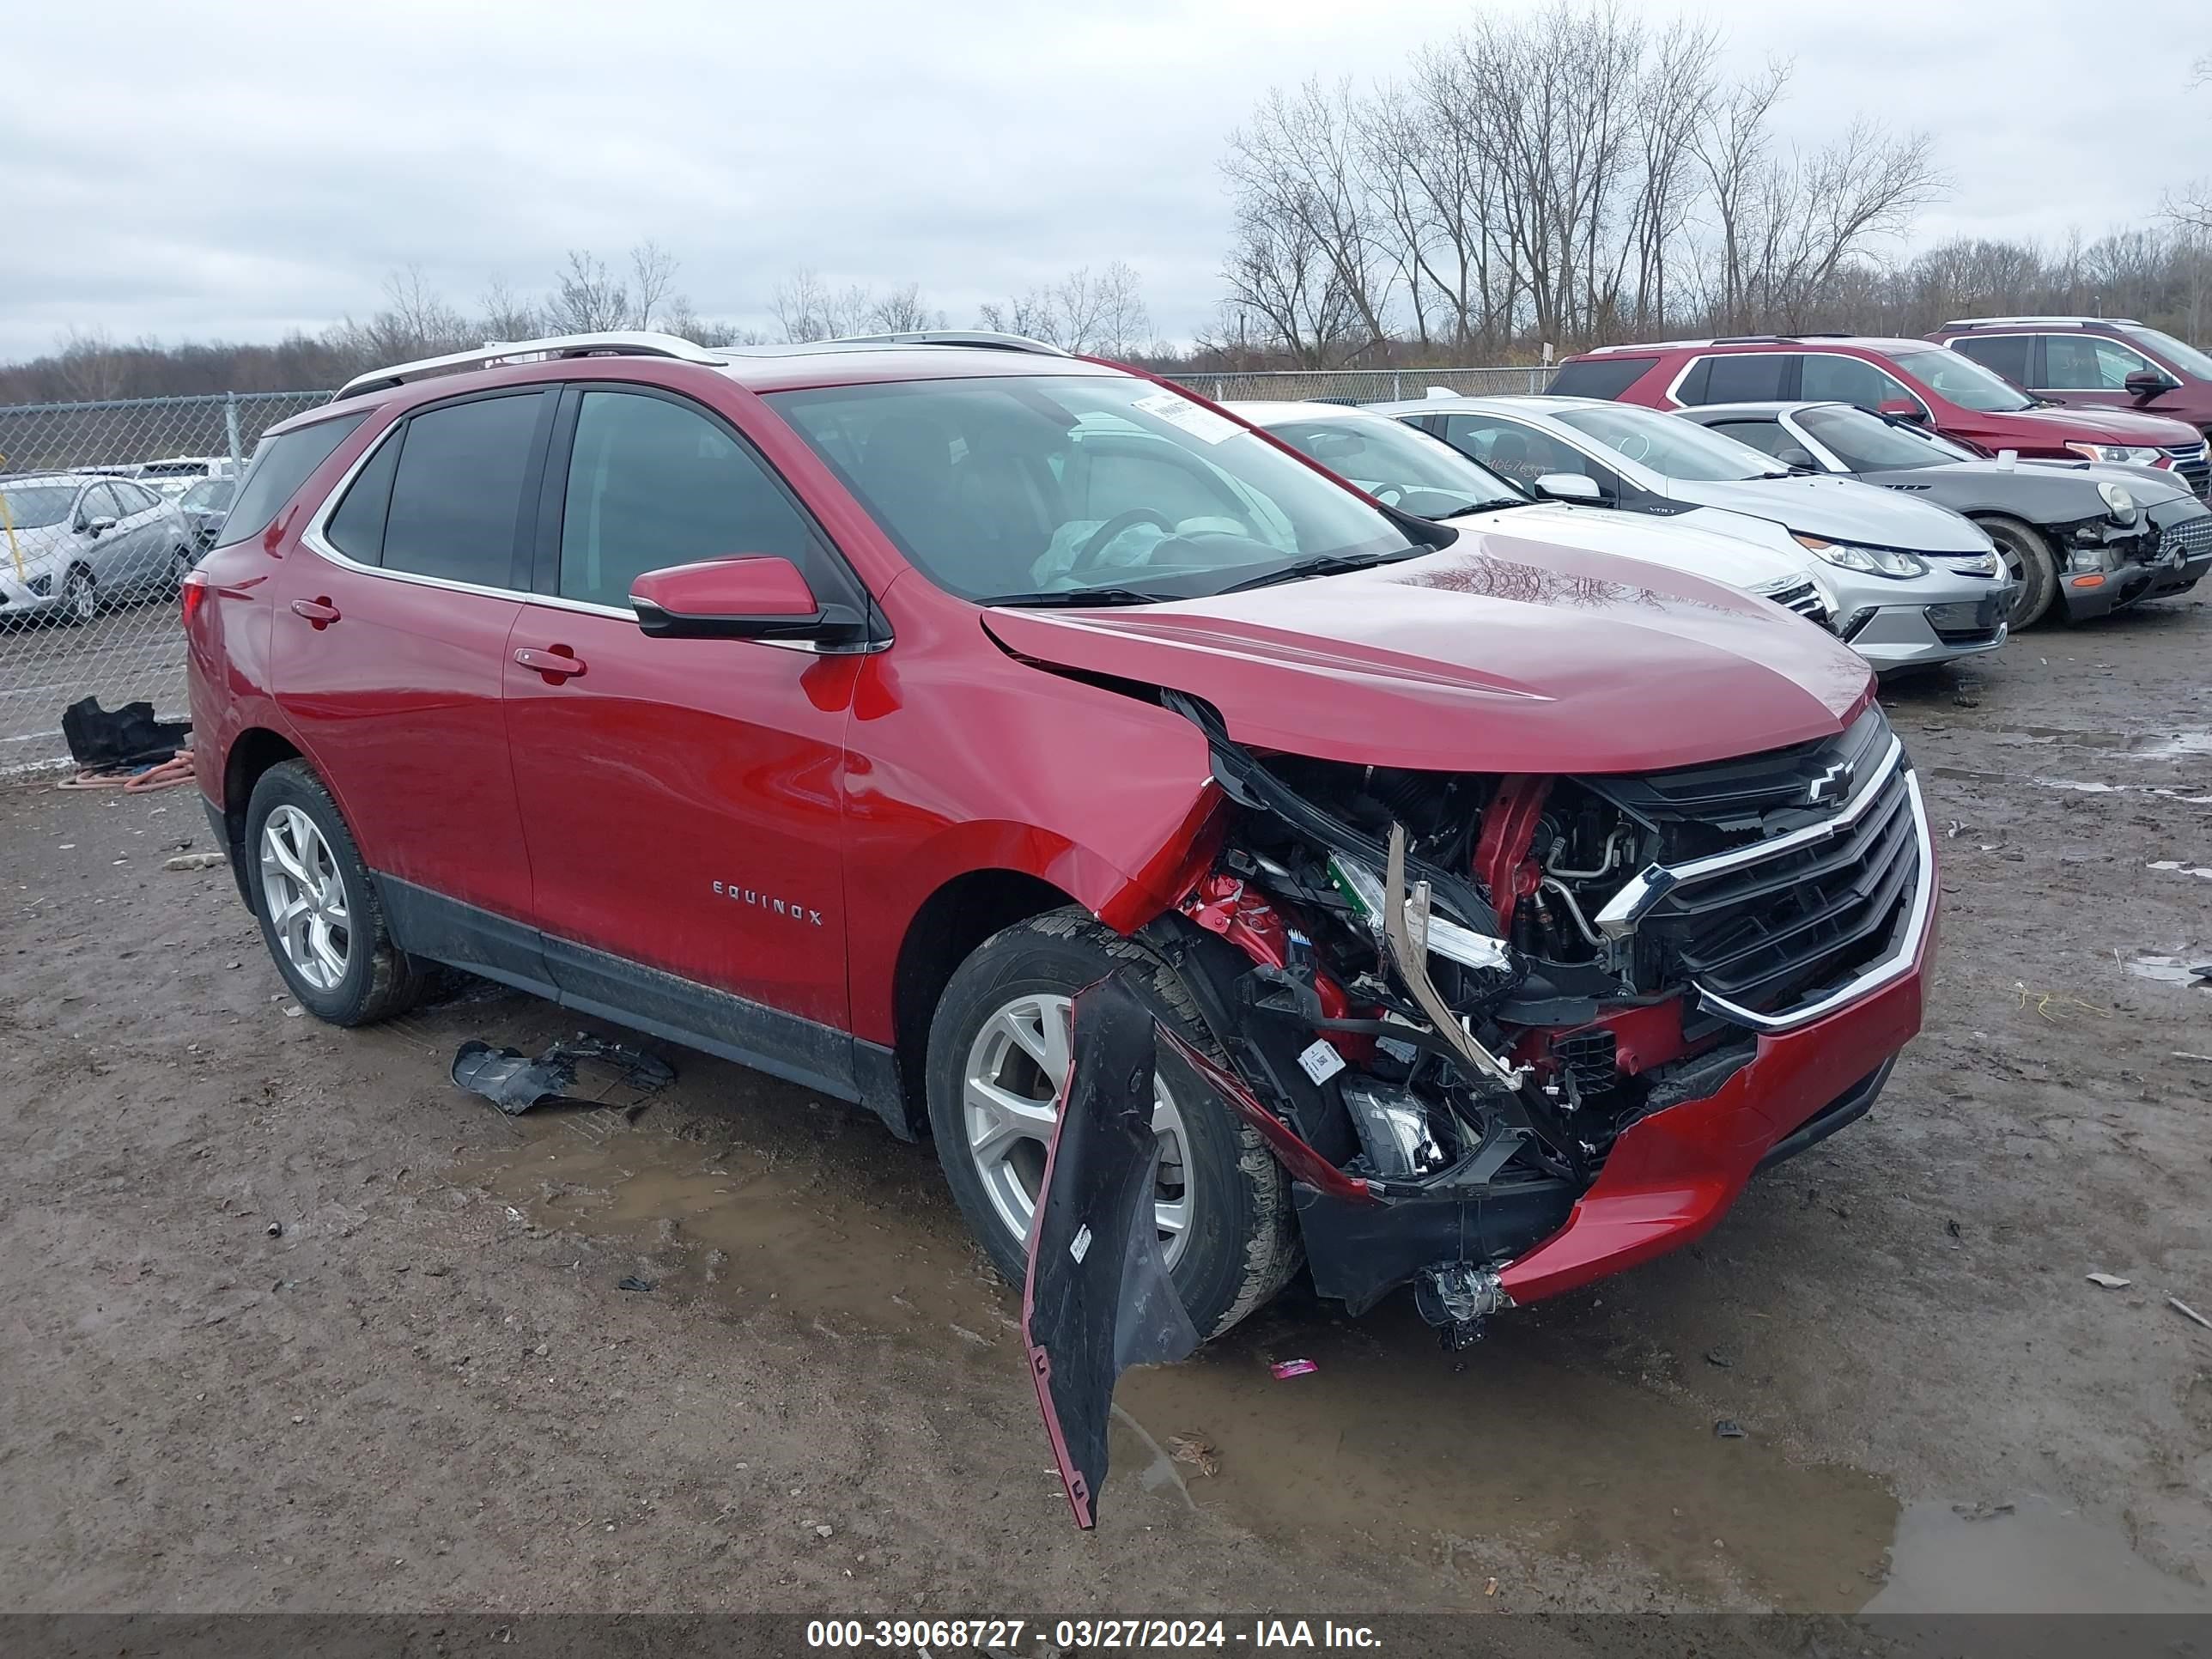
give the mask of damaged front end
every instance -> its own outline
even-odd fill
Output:
[[[1917,969],[1932,928],[1933,855],[1917,781],[1879,710],[1870,706],[1839,736],[1722,763],[1632,777],[1488,776],[1395,770],[1247,751],[1202,702],[1170,691],[1164,700],[1206,731],[1229,820],[1211,868],[1142,936],[1178,969],[1231,1066],[1193,1065],[1227,1105],[1261,1131],[1289,1172],[1316,1287],[1357,1314],[1410,1281],[1421,1312],[1454,1343],[1471,1341],[1492,1310],[1590,1279],[1681,1242],[1715,1219],[1760,1161],[1862,1113],[1917,1018]],[[1648,1133],[1655,1119],[1695,1101],[1708,1109],[1670,1139]]]

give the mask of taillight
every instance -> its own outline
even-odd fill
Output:
[[[183,623],[189,626],[206,597],[210,583],[204,572],[194,568],[182,578],[179,586],[180,612]]]

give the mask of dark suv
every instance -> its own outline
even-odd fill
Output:
[[[2204,434],[2185,422],[2130,410],[2063,407],[2030,394],[1972,359],[1922,340],[1809,334],[1792,337],[1764,336],[1603,347],[1566,361],[1549,388],[1554,394],[1608,398],[1665,410],[1717,404],[1837,401],[1915,422],[1991,456],[2009,449],[2024,459],[2127,464],[2179,471],[2200,496],[2208,488]]]
[[[1254,428],[1152,377],[1018,340],[930,337],[714,352],[665,335],[544,340],[377,371],[267,436],[184,601],[198,787],[282,976],[308,1012],[349,1025],[404,1008],[430,963],[450,963],[869,1106],[901,1137],[933,1136],[955,1200],[997,1264],[1018,1280],[1072,1060],[1071,1000],[1111,975],[1212,1069],[1129,1091],[1155,1143],[1133,1194],[1197,1331],[1220,1331],[1272,1295],[1299,1265],[1355,1311],[1407,1281],[1440,1286],[1438,1321],[1569,1289],[1702,1234],[1754,1174],[1863,1113],[1919,1023],[1937,885],[1919,781],[1850,649],[1777,606],[1701,579],[1547,538],[1541,517],[1437,525],[1388,509]]]
[[[1929,337],[2039,395],[2068,406],[2118,408],[2185,421],[2212,436],[2212,356],[2171,335],[2130,319],[2054,316],[1958,319],[1945,325]],[[2203,494],[2202,477],[2194,482]]]

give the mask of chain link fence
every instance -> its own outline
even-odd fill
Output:
[[[1555,371],[1547,366],[1265,371],[1232,374],[1195,373],[1171,374],[1168,377],[1217,402],[1338,399],[1364,404],[1423,398],[1431,387],[1443,387],[1463,395],[1504,395],[1541,392]]]
[[[322,392],[256,393],[0,406],[0,778],[49,766],[67,757],[59,724],[64,708],[89,695],[109,708],[143,699],[165,717],[181,717],[185,708],[184,648],[176,603],[177,582],[212,539],[246,459],[266,427],[329,400]]]
[[[65,758],[61,711],[88,695],[110,708],[143,699],[165,718],[185,713],[185,654],[176,604],[177,581],[211,542],[246,459],[267,427],[329,400],[330,393],[313,391],[0,406],[0,778],[49,767]],[[1336,398],[1365,402],[1423,396],[1431,386],[1473,394],[1538,392],[1552,372],[1539,367],[1296,371],[1184,374],[1178,380],[1216,401]]]

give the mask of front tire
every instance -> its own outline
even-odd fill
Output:
[[[249,893],[273,961],[301,1006],[328,1023],[346,1027],[370,1024],[404,1011],[420,996],[422,971],[392,939],[374,883],[333,799],[307,763],[295,759],[271,768],[257,781],[248,804],[244,851]]]
[[[1072,908],[1028,919],[988,939],[951,976],[932,1022],[927,1071],[929,1115],[940,1162],[959,1210],[1001,1275],[1018,1285],[1025,1275],[1028,1225],[1065,1080],[1067,1003],[1076,992],[1118,969],[1168,1028],[1218,1058],[1219,1054],[1173,969],[1144,948]],[[1182,1099],[1162,1081],[1153,1120],[1163,1152],[1155,1207],[1171,1279],[1196,1329],[1217,1336],[1273,1297],[1299,1265],[1287,1176],[1255,1133],[1209,1091]]]
[[[2027,524],[2007,518],[1993,518],[1977,521],[1995,543],[2003,562],[2019,586],[2008,620],[2012,631],[2024,630],[2043,619],[2057,596],[2059,573],[2057,557],[2045,537]]]
[[[100,598],[94,579],[88,568],[80,565],[72,567],[65,576],[61,592],[60,620],[67,626],[81,626],[96,620],[100,609]]]

